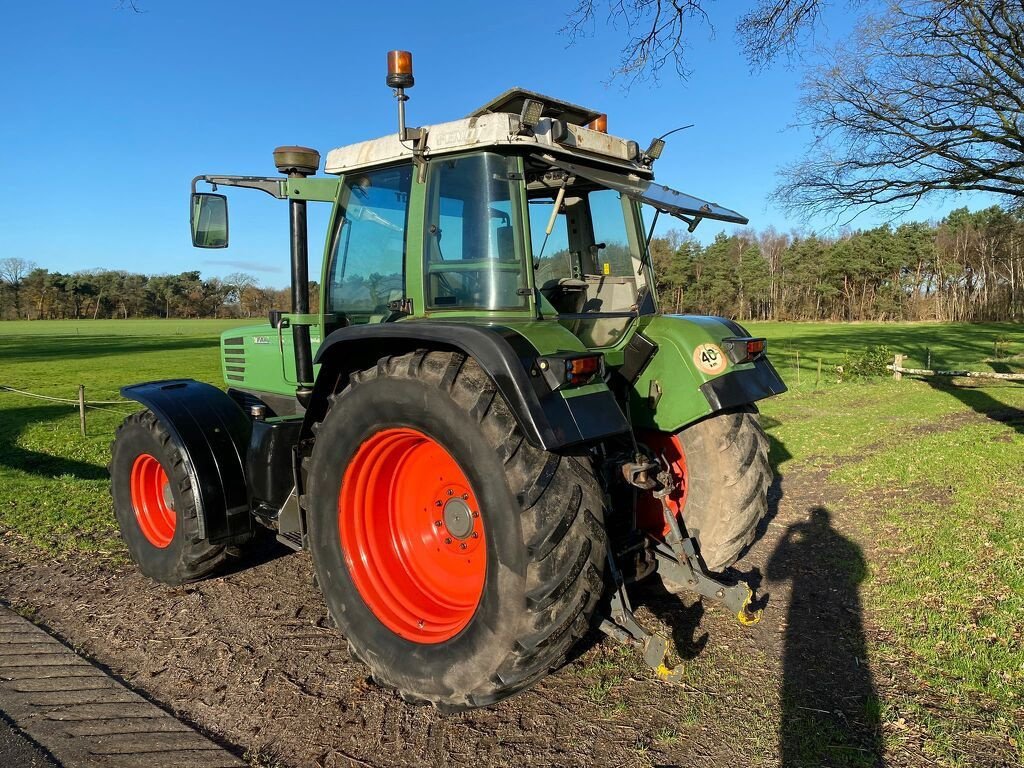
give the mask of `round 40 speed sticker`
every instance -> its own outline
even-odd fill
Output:
[[[694,362],[698,369],[707,375],[716,375],[725,371],[728,363],[727,358],[722,349],[715,344],[711,343],[705,343],[700,345],[694,350],[693,357]]]

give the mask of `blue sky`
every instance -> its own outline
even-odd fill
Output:
[[[791,221],[767,202],[779,167],[801,155],[806,137],[792,127],[800,74],[782,65],[751,75],[734,40],[733,24],[746,2],[708,2],[715,31],[694,24],[688,61],[693,76],[684,83],[667,71],[659,84],[638,83],[628,91],[607,82],[625,32],[607,27],[599,15],[593,36],[571,45],[559,31],[576,0],[516,3],[512,20],[495,3],[197,2],[182,0],[136,0],[143,14],[118,9],[118,0],[57,0],[6,4],[4,16],[5,43],[0,52],[0,143],[4,181],[0,195],[0,257],[21,256],[57,272],[100,267],[158,273],[197,269],[210,276],[248,270],[267,286],[287,284],[287,207],[262,193],[237,189],[231,196],[231,248],[214,252],[192,249],[189,242],[187,197],[191,178],[199,173],[275,174],[270,151],[279,144],[307,144],[321,151],[395,131],[395,104],[384,82],[386,50],[399,47],[413,51],[417,85],[410,91],[409,122],[427,124],[462,116],[510,86],[519,85],[607,111],[610,131],[646,144],[651,137],[688,122],[696,126],[672,138],[656,169],[659,181],[743,212],[756,228],[823,228],[828,221]],[[952,197],[916,209],[910,218],[934,218],[959,205],[980,206],[990,201]],[[324,215],[311,213],[311,274],[317,274]],[[819,44],[849,28],[851,18],[833,11]],[[696,233],[706,242],[722,227],[706,222]],[[861,217],[857,226],[871,226],[879,217]]]

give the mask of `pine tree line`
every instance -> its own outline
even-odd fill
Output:
[[[747,230],[728,236],[721,234],[706,248],[691,237],[674,231],[651,242],[662,310],[727,316],[757,320],[916,320],[971,321],[1017,320],[1024,318],[1024,219],[993,206],[975,213],[959,208],[937,223],[916,222],[845,233],[836,237]]]
[[[1024,319],[1024,219],[994,206],[980,211],[955,210],[938,223],[915,222],[844,233],[835,237],[745,229],[728,236],[721,234],[708,247],[678,231],[653,239],[651,247],[662,311],[698,313],[761,320],[908,320],[987,321]],[[0,319],[68,319],[126,317],[256,317],[291,306],[288,289],[262,288],[250,274],[238,273],[222,278],[203,278],[198,271],[150,276],[123,271],[93,270],[67,274],[45,270],[21,258],[0,258]],[[314,307],[318,304],[318,284],[310,283]]]

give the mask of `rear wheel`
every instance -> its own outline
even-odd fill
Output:
[[[368,664],[376,681],[397,689],[407,700],[432,703],[447,711],[487,705],[528,687],[557,665],[584,632],[603,590],[606,546],[603,519],[603,497],[588,460],[553,455],[528,445],[501,395],[477,363],[455,352],[421,352],[382,359],[375,368],[354,374],[317,429],[316,444],[307,464],[309,538],[317,575],[330,610],[355,655]]]
[[[123,539],[133,560],[144,574],[158,581],[175,585],[204,578],[217,568],[226,557],[223,547],[210,544],[199,536],[198,515],[191,483],[185,469],[181,453],[169,433],[152,412],[147,410],[128,417],[118,429],[111,447],[112,457],[108,470],[111,476],[111,491],[115,513]]]
[[[669,506],[680,515],[688,534],[697,540],[700,555],[709,571],[721,571],[735,563],[755,539],[758,524],[768,511],[767,495],[773,476],[768,460],[768,439],[760,426],[756,407],[750,406],[716,413],[673,434],[649,433],[643,439],[655,452],[667,459],[678,487],[668,499]],[[648,497],[641,513],[641,527],[662,529],[661,503]]]

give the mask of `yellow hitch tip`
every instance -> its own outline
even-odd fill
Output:
[[[748,590],[748,594],[740,610],[737,614],[737,619],[739,623],[745,626],[752,626],[756,624],[761,620],[763,612],[761,609],[753,612],[749,611],[748,608],[753,598],[753,592]]]

